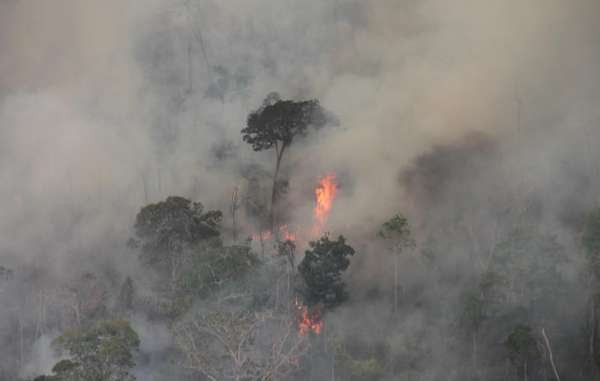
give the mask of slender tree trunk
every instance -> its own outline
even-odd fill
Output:
[[[589,353],[590,371],[595,380],[597,373],[597,368],[595,358],[595,347],[597,322],[596,311],[596,301],[593,295],[590,302],[589,328]]]
[[[398,253],[394,253],[394,307],[393,311],[395,315],[396,314],[398,310],[398,293],[399,273],[398,275],[399,269],[399,263]]]
[[[556,367],[553,359],[553,355],[549,339],[545,332],[545,328],[542,328],[541,332],[544,339],[545,344],[548,350],[550,363],[554,374],[557,381],[561,381]]]
[[[478,350],[477,345],[477,330],[475,330],[472,335],[472,358],[473,374],[473,378],[477,380],[478,367],[478,363],[477,354]]]
[[[142,183],[143,187],[144,197],[145,204],[147,204],[149,199],[147,186],[146,182],[146,178],[144,174],[141,175]]]
[[[331,381],[335,381],[336,380],[335,375],[336,359],[335,348],[332,353],[332,360],[331,377]]]
[[[239,191],[237,186],[233,189],[231,205],[232,221],[232,237],[235,242],[237,239],[238,234],[237,227],[237,211],[239,208]]]
[[[24,317],[20,316],[18,322],[19,320],[19,333],[20,341],[19,352],[20,350],[19,357],[19,363],[22,368],[24,364],[24,335],[23,318]]]
[[[261,250],[261,256],[264,257],[265,253],[265,249],[263,233],[264,229],[263,222],[260,222],[259,231],[259,239]]]
[[[187,70],[188,90],[188,94],[192,94],[193,92],[193,81],[192,60],[192,43],[191,38],[188,38],[187,55]]]
[[[523,371],[523,373],[524,381],[528,381],[528,364],[526,359],[524,362]]]
[[[287,282],[286,303],[288,315],[290,313],[291,305],[291,268],[290,264],[286,264],[287,272]]]
[[[273,179],[273,184],[271,197],[270,220],[270,225],[271,231],[275,234],[274,227],[275,229],[275,210],[277,194],[277,183],[280,166],[283,155],[286,146],[282,146],[282,147],[279,151],[276,147],[276,165],[274,174]]]
[[[162,197],[162,177],[160,165],[157,169],[157,183],[158,193],[159,197]]]

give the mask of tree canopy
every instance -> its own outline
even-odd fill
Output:
[[[305,297],[310,304],[322,303],[326,306],[334,306],[344,301],[347,297],[344,283],[341,278],[343,272],[349,267],[350,263],[349,257],[355,254],[355,250],[351,246],[347,245],[344,237],[340,236],[335,240],[330,240],[328,236],[325,236],[320,239],[309,243],[309,249],[305,251],[305,256],[298,268],[298,270],[306,285]]]
[[[124,381],[135,380],[134,376],[128,371],[135,366],[134,355],[139,348],[140,341],[137,334],[126,320],[110,320],[100,322],[88,329],[77,329],[69,330],[54,340],[52,344],[58,352],[69,357],[56,363],[52,370],[55,375],[45,378],[58,381],[77,381],[81,380],[98,381]]]
[[[172,196],[163,201],[143,207],[137,215],[134,228],[138,238],[140,238],[143,257],[150,262],[160,260],[162,253],[179,252],[187,246],[209,238],[220,236],[218,228],[223,214],[219,211],[210,211],[204,212],[204,206],[199,202],[194,202],[178,196]]]
[[[302,101],[281,100],[278,93],[270,93],[259,109],[249,114],[246,128],[242,129],[243,140],[251,145],[255,151],[261,151],[275,147],[279,151],[291,145],[295,137],[304,135],[309,127],[321,128],[329,121],[327,110],[323,109],[318,100],[314,99]]]
[[[262,106],[248,115],[246,128],[241,130],[243,140],[252,146],[255,151],[261,151],[275,148],[276,160],[271,196],[270,221],[271,229],[274,229],[275,217],[274,207],[279,189],[286,187],[286,182],[279,182],[278,177],[283,154],[292,143],[295,137],[305,135],[309,127],[320,128],[324,126],[333,118],[325,109],[320,106],[319,101],[315,99],[302,101],[282,100],[278,93],[270,93],[265,99]]]

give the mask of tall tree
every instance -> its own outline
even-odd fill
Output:
[[[399,296],[398,298],[399,280],[399,266],[400,256],[404,250],[414,247],[415,243],[412,237],[408,221],[403,215],[396,215],[382,225],[378,235],[390,243],[388,250],[392,254],[394,262],[394,306],[393,310],[395,314],[398,310]]]
[[[255,151],[274,149],[276,157],[276,162],[273,177],[273,184],[271,196],[270,223],[272,230],[275,223],[275,206],[278,189],[278,178],[283,155],[293,142],[296,137],[305,135],[309,127],[319,128],[324,126],[330,119],[326,110],[320,106],[319,102],[315,99],[303,101],[281,100],[278,93],[270,93],[265,99],[262,106],[257,110],[249,114],[247,121],[247,127],[241,130],[244,141],[251,145]]]

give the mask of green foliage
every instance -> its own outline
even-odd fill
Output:
[[[555,305],[556,300],[564,295],[567,288],[560,269],[567,259],[567,255],[564,249],[557,241],[556,236],[542,234],[533,227],[521,227],[514,230],[501,242],[495,248],[490,266],[490,270],[501,284],[494,292],[502,292],[505,300],[515,306],[521,306],[542,314],[551,312],[543,309]]]
[[[592,273],[598,282],[600,279],[600,208],[593,211],[588,218],[587,222],[585,225],[582,237],[582,244]]]
[[[537,342],[531,331],[531,327],[524,325],[517,325],[509,335],[505,343],[506,346],[509,352],[509,357],[512,363],[519,366],[532,359],[540,356],[540,351],[538,347]]]
[[[148,315],[150,317],[154,319],[163,319],[171,322],[179,318],[188,312],[194,301],[192,295],[186,294],[178,294],[174,295],[169,295],[169,297],[153,296],[141,297],[139,305]]]
[[[328,120],[326,111],[322,108],[317,100],[301,101],[297,102],[289,100],[281,100],[277,93],[271,93],[267,97],[260,108],[256,111],[251,113],[247,119],[247,127],[242,130],[243,140],[251,145],[255,151],[262,151],[279,145],[281,149],[291,145],[294,137],[304,135],[309,126],[318,127],[324,126]]]
[[[257,256],[251,251],[249,246],[238,245],[232,246],[212,245],[214,246],[204,246],[196,248],[196,253],[192,256],[190,265],[185,268],[179,281],[179,286],[181,290],[200,296],[206,296],[207,292],[214,291],[225,285],[231,281],[240,279],[259,264]]]
[[[353,378],[356,378],[360,380],[376,380],[380,378],[384,375],[384,369],[382,364],[375,358],[371,357],[371,358],[364,360],[354,360],[349,363],[350,367]]]
[[[484,320],[486,315],[486,303],[479,292],[475,291],[466,292],[463,298],[463,308],[461,318],[461,325],[469,330],[477,331]]]
[[[460,319],[460,325],[469,332],[477,331],[483,323],[492,313],[492,307],[501,302],[501,297],[499,289],[506,285],[503,277],[491,270],[483,273],[479,278],[479,282],[472,288],[466,290],[462,296],[462,309]]]
[[[354,339],[349,337],[343,340],[334,340],[335,357],[337,365],[340,369],[338,371],[342,376],[343,379],[349,379],[353,381],[369,381],[381,379],[386,374],[384,363],[389,351],[389,347],[377,345],[373,346],[372,343],[357,342],[351,343]],[[377,350],[370,350],[364,351],[364,347],[379,349]]]
[[[322,303],[326,306],[334,306],[344,301],[347,297],[344,283],[341,278],[342,272],[346,270],[350,263],[349,257],[354,255],[355,251],[351,246],[347,245],[344,237],[340,235],[336,241],[331,241],[327,235],[316,241],[309,242],[309,249],[305,251],[305,256],[298,268],[299,272],[303,279],[306,285],[306,291],[305,296],[309,304],[313,305],[318,303]]]
[[[130,310],[133,306],[133,301],[135,293],[135,288],[132,279],[128,276],[122,285],[118,296],[117,303],[118,308],[125,310]]]
[[[378,234],[381,238],[397,241],[403,246],[414,246],[414,241],[411,236],[411,232],[410,227],[407,218],[401,215],[395,215],[394,217],[382,224],[381,228]]]
[[[60,361],[54,366],[52,370],[57,380],[66,381],[86,380],[93,381],[126,381],[136,379],[128,372],[135,365],[134,358],[134,353],[138,350],[140,342],[137,334],[126,320],[112,320],[108,321],[102,321],[87,329],[74,329],[66,332],[53,341],[53,346],[60,353],[69,357]]]
[[[176,196],[171,196],[164,201],[143,207],[136,216],[135,229],[137,237],[141,240],[142,256],[149,263],[165,261],[165,255],[179,253],[191,245],[210,238],[219,236],[219,227],[222,217],[221,211],[209,211],[205,213],[202,203],[192,202],[184,198]]]

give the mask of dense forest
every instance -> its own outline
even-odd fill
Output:
[[[600,161],[598,117],[600,50],[596,0],[473,1],[415,0],[241,0],[55,1],[13,0],[0,2],[0,362],[0,381],[124,381],[128,380],[221,381],[503,381],[600,380]]]

